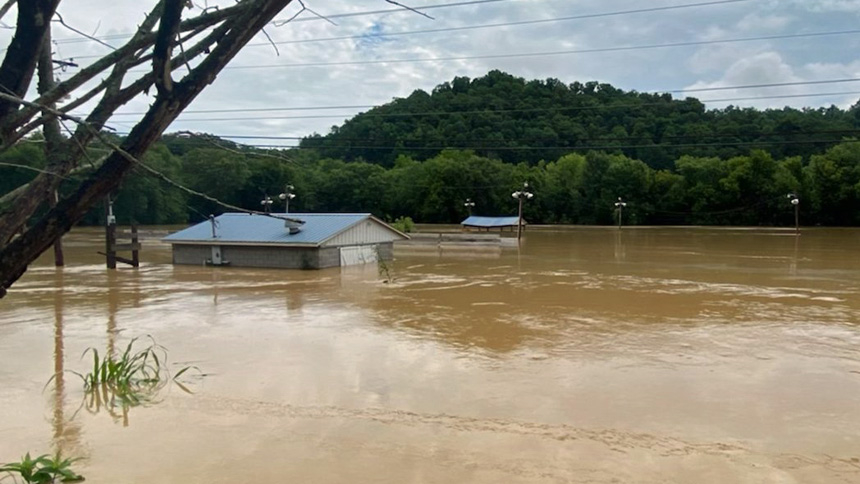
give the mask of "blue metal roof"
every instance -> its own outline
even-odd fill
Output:
[[[303,213],[271,214],[275,217],[239,213],[226,213],[216,217],[216,238],[212,237],[212,226],[210,221],[206,221],[169,235],[161,240],[171,243],[196,243],[217,242],[237,244],[312,245],[317,246],[361,221],[371,218],[371,214],[307,214]],[[285,225],[285,221],[277,216],[283,216],[304,221],[299,232],[291,235]]]
[[[514,226],[518,225],[518,216],[492,217],[474,216],[470,216],[462,222],[461,225],[487,228],[502,227]]]

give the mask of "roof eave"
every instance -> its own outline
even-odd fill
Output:
[[[321,246],[321,243],[314,243],[310,242],[306,243],[286,242],[288,243],[280,242],[246,241],[225,241],[216,239],[198,240],[173,240],[161,239],[161,241],[173,245],[200,245],[241,246],[253,246],[276,247],[308,247],[312,248]]]

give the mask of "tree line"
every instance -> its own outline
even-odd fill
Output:
[[[301,147],[316,149],[324,157],[354,161],[364,161],[389,167],[402,155],[418,160],[431,159],[446,149],[472,150],[479,155],[512,163],[556,160],[571,152],[605,151],[619,153],[659,170],[673,169],[675,161],[684,156],[728,159],[748,154],[752,148],[764,149],[777,159],[799,156],[806,159],[860,132],[860,106],[793,109],[769,109],[741,108],[731,105],[721,109],[706,109],[704,102],[695,98],[675,99],[669,93],[657,94],[625,91],[604,83],[592,82],[566,84],[557,79],[527,80],[496,70],[478,78],[457,77],[439,85],[430,92],[416,90],[409,97],[397,99],[351,118],[325,135],[316,134],[301,140]],[[726,97],[716,92],[710,100]]]
[[[145,155],[143,162],[172,180],[227,203],[253,210],[262,210],[261,200],[272,197],[274,211],[284,211],[283,204],[277,197],[290,184],[296,197],[290,203],[290,212],[370,212],[387,220],[407,216],[421,223],[458,223],[467,216],[466,198],[475,202],[473,213],[481,215],[515,215],[517,202],[510,195],[526,182],[535,197],[526,203],[523,216],[532,224],[615,224],[615,203],[620,196],[628,204],[624,210],[624,224],[689,224],[766,226],[793,225],[794,210],[787,196],[790,192],[799,198],[803,225],[860,226],[860,144],[851,138],[807,159],[797,156],[779,158],[764,150],[755,150],[728,158],[681,155],[667,169],[658,169],[620,152],[595,151],[566,154],[550,161],[512,163],[463,150],[445,150],[426,160],[400,154],[389,167],[363,161],[347,161],[325,157],[315,150],[266,151],[244,148],[216,138],[167,136]],[[231,210],[189,194],[138,168],[126,179],[115,195],[114,209],[120,223],[177,224],[204,220],[209,215]],[[44,156],[35,139],[0,154],[0,163],[26,164],[38,168],[45,165]],[[6,168],[0,182],[2,194],[25,182],[33,173],[19,168]],[[102,211],[96,208],[85,217],[84,224],[102,224]]]

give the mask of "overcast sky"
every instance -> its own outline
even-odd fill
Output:
[[[837,93],[825,96],[791,97],[708,103],[709,108],[730,104],[761,107],[850,105],[860,98],[860,82],[827,83],[750,89],[707,90],[718,87],[860,78],[860,0],[747,0],[728,3],[702,0],[605,0],[599,1],[559,0],[400,0],[406,4],[424,11],[433,20],[379,0],[334,1],[305,0],[305,4],[338,25],[319,19],[306,10],[296,22],[266,29],[278,45],[279,55],[261,34],[167,131],[190,130],[220,135],[299,136],[327,131],[365,108],[200,113],[195,111],[221,109],[298,108],[381,104],[419,89],[427,90],[456,76],[479,77],[496,68],[527,79],[557,78],[567,83],[597,80],[627,90],[650,91],[688,90],[688,94],[704,100]],[[123,39],[112,37],[130,32],[152,2],[109,0],[65,0],[59,10],[69,24],[118,46]],[[57,56],[87,63],[110,49],[57,27]],[[128,130],[137,116],[117,116],[109,123],[119,131]],[[142,111],[149,101],[143,97],[121,110],[125,113]],[[301,9],[296,1],[278,18],[287,19]],[[247,144],[293,144],[289,141],[244,140]],[[696,4],[700,5],[643,12],[630,11]],[[600,52],[539,55],[553,52],[595,50]],[[421,62],[359,63],[368,61],[417,60]],[[646,48],[642,47],[681,43],[698,45]],[[734,42],[721,41],[762,37],[771,39]],[[842,34],[783,38],[800,34],[835,34]]]

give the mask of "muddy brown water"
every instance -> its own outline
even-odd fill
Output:
[[[860,483],[860,230],[807,229],[800,237],[778,230],[642,228],[584,229],[527,232],[520,248],[397,248],[390,285],[382,282],[375,265],[317,271],[293,271],[171,266],[169,247],[145,239],[142,268],[106,271],[96,251],[103,245],[98,230],[77,230],[66,239],[68,267],[57,271],[48,256],[39,260],[0,304],[0,461],[62,449],[65,455],[84,457],[76,467],[92,483],[380,482],[385,483],[553,483],[557,482]],[[113,414],[88,410],[80,381],[70,373],[45,387],[54,371],[88,369],[80,354],[89,347],[121,349],[132,337],[150,335],[168,349],[172,368],[193,363],[210,376],[185,382],[193,395],[171,385],[152,404]]]

